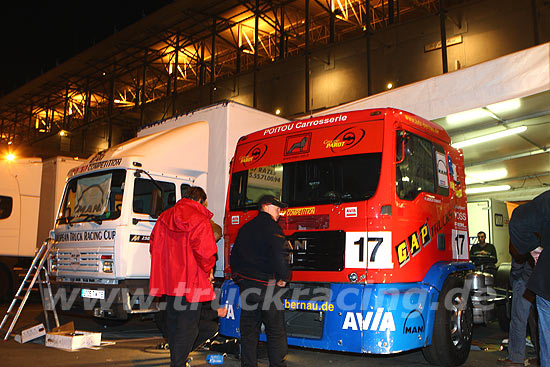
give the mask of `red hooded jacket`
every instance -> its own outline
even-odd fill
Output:
[[[189,199],[183,198],[173,207],[162,213],[154,226],[150,239],[151,266],[150,279],[150,295],[157,296],[167,295],[172,296],[184,296],[188,302],[202,302],[209,301],[215,298],[209,275],[216,262],[215,256],[217,248],[209,219],[214,215],[198,202]]]

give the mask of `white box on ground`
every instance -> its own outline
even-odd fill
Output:
[[[20,334],[16,334],[14,337],[15,341],[19,342],[20,343],[25,343],[29,341],[37,338],[41,336],[46,335],[46,330],[43,324],[41,323],[37,325],[27,329],[22,330]]]
[[[88,348],[98,346],[101,344],[101,332],[89,332],[76,330],[74,331],[64,331],[47,333],[46,338],[45,345],[49,347],[53,347],[61,349],[73,350],[83,348]]]

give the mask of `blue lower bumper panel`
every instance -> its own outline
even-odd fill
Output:
[[[289,345],[319,349],[360,353],[389,354],[423,347],[430,344],[434,317],[439,291],[435,287],[419,282],[414,283],[380,284],[345,284],[337,283],[325,285],[312,283],[291,283],[291,287],[282,298],[282,303],[285,309],[285,315]],[[240,337],[239,321],[241,310],[239,288],[229,279],[223,284],[220,301],[228,310],[227,316],[220,320],[220,333],[230,337]],[[261,339],[266,340],[263,333]]]

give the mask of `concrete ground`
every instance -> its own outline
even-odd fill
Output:
[[[61,323],[73,321],[77,329],[88,331],[102,331],[102,341],[108,342],[96,349],[83,349],[76,351],[66,351],[44,346],[44,337],[25,344],[19,344],[11,338],[7,341],[0,341],[0,366],[32,367],[60,366],[138,366],[142,367],[169,366],[169,352],[157,349],[157,345],[163,340],[153,320],[132,320],[123,325],[111,326],[103,326],[88,318],[84,317],[61,315]],[[340,366],[352,367],[377,366],[428,366],[419,350],[390,356],[357,355],[353,354],[326,352],[291,347],[288,356],[289,366],[313,366],[317,367]],[[473,345],[469,358],[464,366],[495,366],[497,358],[504,357],[506,352],[501,350],[501,341],[508,336],[500,330],[496,322],[486,326],[475,327]],[[42,321],[44,317],[40,303],[31,303],[26,306],[15,329],[33,326]],[[206,355],[219,353],[206,350],[200,350],[191,354],[193,366],[207,366]],[[241,366],[238,358],[227,354],[223,365],[229,367]],[[259,352],[259,367],[268,366],[265,350],[261,348]],[[8,305],[0,305],[1,317],[5,314]],[[533,350],[529,347],[528,352],[531,358]]]

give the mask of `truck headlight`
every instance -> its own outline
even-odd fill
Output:
[[[113,273],[113,261],[103,261],[103,267],[102,269],[104,273]]]

